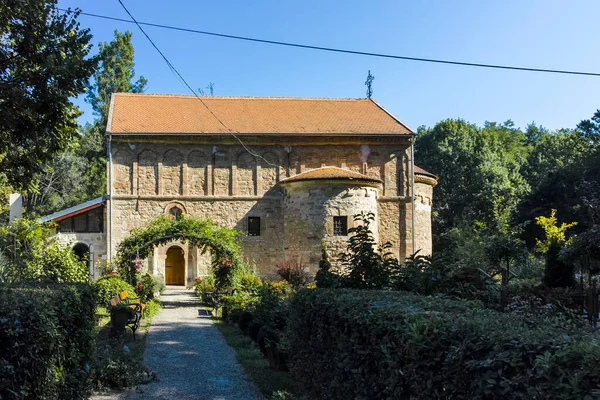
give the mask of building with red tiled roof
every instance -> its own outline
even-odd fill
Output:
[[[106,219],[104,226],[108,258],[114,257],[116,246],[134,229],[161,214],[174,215],[182,214],[211,218],[214,222],[243,232],[241,242],[245,257],[256,263],[259,272],[266,275],[274,273],[276,262],[299,258],[314,274],[320,258],[322,239],[326,242],[332,257],[345,250],[349,229],[355,224],[353,216],[361,212],[371,212],[375,215],[374,234],[380,242],[391,242],[393,251],[400,260],[418,249],[424,254],[431,253],[431,213],[432,191],[438,177],[416,167],[412,172],[411,147],[415,132],[371,99],[341,99],[210,97],[117,93],[112,96],[107,129],[111,145],[109,168],[109,191],[105,205]],[[174,242],[156,248],[147,263],[150,274],[163,276],[168,284],[191,285],[196,276],[208,273],[209,260],[200,250],[185,243]]]

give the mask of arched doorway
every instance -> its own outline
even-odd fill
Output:
[[[88,246],[86,244],[82,243],[77,243],[72,249],[73,253],[78,257],[80,261],[88,261],[89,259],[89,255],[90,251]]]
[[[185,285],[185,263],[184,252],[182,248],[178,246],[173,246],[168,249],[166,254],[165,269],[165,283],[168,285]]]

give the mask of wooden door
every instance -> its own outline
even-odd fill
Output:
[[[165,263],[165,283],[168,285],[185,285],[185,262],[183,249],[177,246],[173,246],[167,250],[167,255]]]

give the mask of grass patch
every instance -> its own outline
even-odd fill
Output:
[[[224,337],[228,345],[234,349],[236,353],[236,359],[243,368],[246,373],[255,383],[265,397],[270,398],[277,392],[286,392],[293,395],[298,389],[289,372],[278,371],[271,369],[267,361],[253,341],[248,337],[243,335],[237,326],[231,326],[220,320],[216,320],[216,325]]]

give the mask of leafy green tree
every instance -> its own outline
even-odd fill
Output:
[[[582,137],[588,140],[592,145],[596,145],[599,143],[600,135],[600,110],[597,110],[591,119],[584,120],[579,123],[577,127]]]
[[[476,168],[477,160],[475,160],[477,149],[481,147],[477,127],[462,120],[446,120],[440,122],[430,129],[423,127],[419,127],[415,150],[415,156],[419,165],[427,170],[432,171],[440,177],[439,182],[435,189],[436,203],[433,216],[434,230],[439,235],[454,226],[459,225],[459,220],[467,218],[469,199],[473,190],[472,174],[469,172]]]
[[[88,91],[86,97],[87,102],[90,103],[95,113],[100,118],[96,123],[100,128],[100,132],[103,134],[106,127],[110,105],[111,94],[118,92],[123,92],[140,93],[144,91],[147,84],[147,80],[143,76],[139,77],[137,81],[133,82],[135,76],[134,63],[134,50],[131,39],[133,35],[128,30],[123,33],[115,30],[114,35],[114,39],[110,42],[101,42],[99,45],[99,67],[94,74],[92,83],[88,85]]]
[[[8,184],[16,190],[34,190],[36,186],[35,177],[56,154],[66,149],[77,135],[77,118],[81,112],[70,100],[84,92],[86,83],[94,71],[96,59],[89,56],[91,36],[88,29],[81,29],[77,19],[78,13],[62,13],[56,9],[56,0],[5,0],[0,7],[0,113],[0,168]]]
[[[589,153],[590,148],[589,143],[574,130],[563,129],[552,133],[543,128],[533,125],[529,125],[526,132],[530,149],[527,159],[527,163],[523,166],[522,173],[525,179],[534,190],[548,174],[579,162]]]
[[[47,280],[59,282],[85,282],[89,280],[89,272],[85,261],[80,261],[68,246],[60,244],[52,237],[53,229],[34,220],[22,218],[0,228],[0,252],[3,256],[0,274],[0,279],[5,282],[15,282],[25,280]]]
[[[40,185],[38,192],[26,195],[26,208],[35,215],[42,215],[66,208],[106,194],[106,141],[104,136],[108,115],[111,94],[115,92],[140,92],[144,90],[147,82],[143,76],[134,82],[134,50],[132,45],[130,32],[121,33],[115,30],[115,40],[99,44],[99,66],[93,76],[92,83],[88,84],[87,100],[92,106],[97,118],[92,124],[87,124],[79,129],[78,141],[45,165],[44,172],[39,174]]]
[[[148,81],[141,75],[135,82],[134,57],[134,50],[131,39],[133,35],[128,31],[121,33],[115,30],[114,39],[110,42],[99,43],[99,66],[94,75],[92,82],[88,86],[86,101],[91,104],[97,118],[94,123],[83,128],[80,144],[80,156],[87,160],[87,167],[86,172],[83,176],[83,183],[81,192],[76,198],[77,202],[97,197],[106,193],[106,142],[105,133],[110,105],[111,95],[118,92],[142,93],[145,89]]]
[[[387,250],[391,247],[390,243],[384,244],[381,248],[377,249],[375,240],[372,232],[370,226],[376,219],[372,212],[362,213],[353,217],[355,221],[359,221],[359,225],[348,230],[350,237],[348,240],[347,252],[339,255],[339,260],[344,268],[344,272],[343,281],[345,286],[349,287],[365,289],[381,289],[389,284],[392,268],[398,263]]]
[[[449,119],[438,123],[432,129],[420,128],[416,144],[416,158],[420,166],[439,175],[440,180],[436,189],[436,203],[433,216],[433,227],[435,235],[435,248],[441,251],[452,245],[445,237],[454,229],[486,229],[493,230],[497,227],[509,223],[521,198],[530,189],[520,172],[527,159],[526,136],[519,130],[514,128],[512,121],[508,121],[502,124],[488,123],[482,128],[464,121]]]
[[[536,218],[536,223],[541,226],[545,233],[545,239],[542,241],[538,239],[537,242],[537,250],[541,253],[546,253],[552,243],[556,243],[561,246],[567,243],[566,234],[567,230],[572,227],[577,225],[577,222],[565,223],[558,225],[558,219],[556,216],[557,209],[552,209],[549,217],[543,216],[543,215]]]
[[[577,224],[577,222],[558,224],[558,220],[556,216],[556,210],[553,209],[549,217],[542,216],[536,217],[536,223],[542,227],[545,233],[545,237],[544,241],[537,240],[537,247],[539,252],[543,253],[545,257],[546,265],[543,282],[547,287],[571,287],[575,285],[574,274],[574,263],[565,263],[559,256],[562,249],[568,242],[566,236],[567,230]]]
[[[518,232],[505,230],[486,238],[485,249],[487,258],[495,269],[487,271],[494,275],[499,272],[503,272],[506,279],[504,283],[507,283],[510,276],[511,266],[514,263],[523,263],[527,259],[528,253],[521,238],[520,238]]]
[[[563,218],[579,222],[574,231],[580,234],[600,222],[600,190],[598,186],[600,179],[600,150],[597,139],[600,131],[600,114],[598,110],[592,118],[581,122],[576,129],[562,129],[554,133],[544,132],[537,136],[529,135],[536,139],[531,142],[532,149],[529,156],[527,165],[523,170],[523,175],[532,187],[532,191],[522,199],[516,219],[518,223],[530,223],[525,227],[524,236],[529,247],[533,247],[538,239],[544,235],[544,231],[539,225],[532,223],[536,217],[550,209],[556,209]]]
[[[103,195],[106,190],[105,172],[106,166],[102,137],[94,133],[92,124],[88,124],[81,128],[79,140],[71,145],[68,151],[57,154],[54,159],[46,165],[45,171],[38,176],[38,191],[25,194],[24,199],[25,207],[31,215],[45,215]]]

